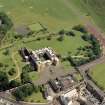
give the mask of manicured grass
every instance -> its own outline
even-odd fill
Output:
[[[30,31],[34,31],[34,32],[42,30],[43,28],[39,23],[35,23],[31,25],[29,25],[29,28],[32,30]]]
[[[64,68],[64,70],[66,70],[70,71],[72,68],[73,70],[73,68],[70,63],[69,61],[64,61],[61,63]]]
[[[55,37],[50,40],[50,41],[46,39],[41,40],[39,41],[35,41],[29,42],[24,44],[24,46],[27,46],[27,48],[35,50],[36,49],[47,47],[52,47],[55,51],[55,52],[60,54],[64,56],[68,54],[68,52],[70,52],[74,53],[78,47],[79,49],[80,45],[81,47],[85,45],[88,45],[88,43],[82,40],[81,35],[82,34],[78,32],[74,32],[76,33],[76,36],[74,37],[70,37],[65,35],[64,40],[62,41],[58,41],[57,38],[59,37]]]
[[[32,72],[30,72],[29,75],[31,80],[34,81],[38,79],[39,79],[39,73],[34,71]]]
[[[73,76],[78,80],[76,81],[81,81],[83,79],[81,75],[78,73]]]
[[[101,64],[99,64],[95,66],[92,70],[89,71],[91,71],[90,74],[94,81],[101,87],[105,90],[105,63]]]
[[[37,92],[36,94],[35,92],[30,96],[29,96],[24,100],[27,102],[31,102],[42,103],[46,103],[47,102],[43,97],[41,92]]]

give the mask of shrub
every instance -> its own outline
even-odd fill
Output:
[[[4,12],[0,12],[0,18],[1,22],[0,29],[0,39],[1,41],[3,37],[4,37],[8,30],[10,30],[13,25],[12,21],[11,20]]]
[[[64,35],[63,35],[57,38],[59,39],[56,40],[60,41],[63,41],[64,39]]]
[[[87,33],[87,32],[86,28],[82,25],[77,25],[73,27],[74,30],[79,31],[83,33]]]
[[[20,86],[21,83],[15,80],[11,80],[13,81],[10,81],[9,86],[10,88],[14,88]]]
[[[0,90],[4,90],[3,91],[7,89],[8,89],[9,81],[7,73],[0,71]]]
[[[82,34],[82,39],[85,41],[89,41],[91,39],[90,35],[84,34],[83,36]]]
[[[65,34],[65,30],[63,29],[59,31],[58,34],[60,35],[64,35]]]
[[[20,101],[20,100],[23,101],[25,97],[26,97],[32,94],[34,90],[34,89],[32,84],[28,84],[26,85],[25,85],[16,89],[12,94],[16,97],[16,99]]]
[[[67,34],[65,35],[70,36],[75,36],[75,33],[72,31],[70,31],[65,33]]]
[[[40,41],[42,39],[39,37],[35,40]]]
[[[22,67],[22,71],[23,73],[26,72],[32,72],[33,71],[30,65],[24,65],[26,66]]]
[[[9,49],[7,49],[2,53],[5,55],[9,55]]]
[[[0,63],[0,67],[3,67],[4,66],[3,63]]]
[[[9,75],[13,76],[16,72],[14,68],[11,68],[8,73]]]
[[[21,81],[23,84],[30,83],[31,83],[31,80],[29,76],[28,72],[24,72],[22,73],[21,74]]]
[[[50,34],[47,38],[47,40],[51,40],[52,38],[52,36]]]

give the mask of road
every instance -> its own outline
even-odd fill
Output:
[[[81,71],[88,70],[94,67],[98,64],[100,64],[105,63],[105,56],[104,55],[100,57],[100,58],[93,61],[89,63],[83,65],[79,67],[78,67]]]
[[[78,68],[78,69],[80,73],[84,79],[84,81],[88,84],[96,91],[97,91],[97,92],[100,96],[104,98],[105,96],[104,90],[103,92],[92,80],[90,80],[87,74],[87,71],[90,70],[92,70],[90,69],[98,64],[104,63],[105,61],[105,56],[102,56],[102,57],[90,63],[83,65],[79,67]]]

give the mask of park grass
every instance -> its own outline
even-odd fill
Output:
[[[33,82],[39,79],[39,72],[33,71],[34,72],[30,72],[29,75],[30,78]]]
[[[77,81],[81,81],[83,79],[82,76],[78,73],[77,73],[73,76],[75,77]]]
[[[37,49],[46,47],[50,47],[54,49],[56,53],[63,55],[61,56],[65,56],[69,53],[67,52],[72,52],[73,55],[76,51],[76,49],[80,47],[81,46],[82,47],[89,44],[90,43],[88,43],[81,38],[81,33],[77,32],[75,32],[76,36],[74,37],[66,36],[65,34],[64,39],[63,41],[59,41],[57,40],[58,36],[53,38],[50,40],[45,39],[38,41],[34,41],[22,44],[25,46],[30,49],[36,50]]]
[[[90,75],[93,79],[98,85],[99,86],[103,89],[105,90],[105,61],[104,63],[96,65],[93,69],[92,67],[92,71],[91,69],[89,75],[90,73]]]
[[[35,23],[28,26],[29,27],[31,31],[36,32],[37,32],[43,29],[43,28],[39,23]]]
[[[40,103],[47,103],[47,102],[43,97],[41,92],[40,92],[35,93],[34,91],[34,93],[26,98],[25,99],[26,103],[27,102]]]
[[[69,71],[73,69],[73,68],[69,61],[66,60],[66,61],[61,62],[61,64],[63,67],[65,71]]]

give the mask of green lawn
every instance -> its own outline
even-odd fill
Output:
[[[32,72],[30,72],[29,75],[32,81],[34,81],[38,79],[39,79],[39,73],[34,71]]]
[[[81,75],[78,73],[73,76],[75,77],[77,81],[81,81],[83,79]]]
[[[68,70],[69,71],[73,69],[73,68],[70,63],[69,61],[65,61],[61,62],[61,63],[64,68],[64,70]]]
[[[97,84],[105,90],[105,63],[101,64],[96,65],[91,71],[90,74],[92,76],[93,80],[97,82]]]
[[[36,32],[37,32],[43,29],[43,28],[39,23],[35,23],[28,26],[29,27],[31,31]]]
[[[30,96],[29,96],[24,100],[27,102],[33,102],[42,103],[46,103],[47,102],[43,97],[41,92],[35,93],[35,92]]]
[[[88,43],[82,40],[81,35],[82,34],[78,32],[74,32],[76,33],[76,36],[74,37],[70,37],[65,35],[64,40],[62,41],[58,41],[57,38],[59,37],[55,37],[50,40],[50,41],[46,39],[45,39],[38,41],[34,41],[23,44],[23,46],[24,46],[30,49],[34,49],[33,50],[45,47],[52,47],[55,51],[55,52],[60,54],[64,56],[68,54],[68,52],[72,52],[72,53],[76,52],[76,49],[80,47],[81,45],[81,47],[85,45],[88,45]]]

